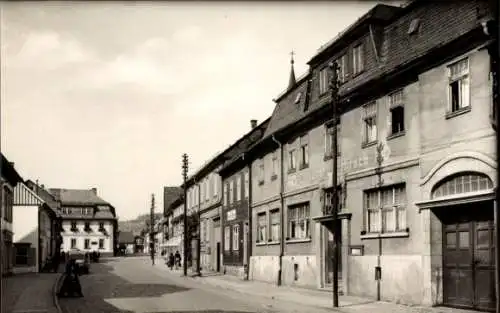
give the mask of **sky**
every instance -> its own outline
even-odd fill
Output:
[[[250,119],[256,119],[261,122],[271,115],[275,104],[273,100],[287,87],[290,71],[290,52],[294,51],[296,77],[308,71],[307,61],[326,43],[374,6],[375,2],[325,2],[186,2],[1,2],[1,151],[11,161],[24,179],[36,180],[50,188],[98,189],[98,195],[115,207],[120,220],[131,219],[150,210],[151,194],[155,194],[157,213],[162,211],[163,186],[177,186],[181,184],[181,154],[188,153],[190,161],[190,169],[195,170],[250,130]]]

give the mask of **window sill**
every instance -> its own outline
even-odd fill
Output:
[[[311,242],[311,238],[305,238],[303,239],[290,239],[286,240],[286,243],[289,244],[300,243],[304,243]]]
[[[273,174],[270,179],[272,180],[270,181],[273,181],[277,179],[277,175],[275,174]]]
[[[323,159],[324,161],[328,161],[332,159],[332,155],[330,154],[325,154]],[[340,151],[338,154],[337,152],[337,157],[340,157],[341,156]]]
[[[357,72],[352,74],[351,79],[354,79],[359,76],[365,72],[365,69],[364,68],[362,69],[361,70]]]
[[[409,232],[405,231],[400,231],[400,232],[380,233],[370,233],[363,235],[360,236],[361,240],[373,239],[384,238],[402,238],[409,237]]]
[[[297,172],[296,171],[296,169],[294,168],[290,169],[289,169],[287,173],[290,174]]]
[[[264,181],[262,180],[258,182],[258,185],[261,186],[264,184]]]
[[[469,105],[468,107],[462,108],[456,111],[451,112],[447,112],[445,117],[446,119],[450,119],[457,116],[467,113],[471,111],[471,107]]]
[[[396,138],[401,137],[405,135],[405,131],[400,131],[400,132],[392,134],[387,137],[387,140],[390,140]]]
[[[299,170],[301,170],[305,169],[309,167],[309,164],[302,164],[299,168]]]
[[[256,242],[256,246],[265,246],[268,244],[265,242]]]
[[[362,149],[367,148],[373,146],[377,144],[377,140],[374,140],[374,141],[362,143]]]

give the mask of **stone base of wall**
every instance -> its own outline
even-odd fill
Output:
[[[37,272],[36,266],[17,266],[13,268],[13,274],[20,274],[29,273],[33,273]]]
[[[278,279],[279,263],[279,256],[252,256],[250,259],[250,265],[249,280],[253,280],[266,282],[271,283],[277,283]]]
[[[317,265],[316,255],[300,255],[290,256],[283,256],[282,263],[282,284],[284,285],[309,288],[318,288],[321,282],[320,271]],[[278,282],[279,264],[279,256],[253,256],[250,260],[250,272],[249,279],[276,284]]]
[[[114,255],[114,253],[112,252],[101,252],[100,255],[101,258],[106,257],[113,257]]]
[[[381,256],[381,262],[382,278],[380,282],[381,294],[381,300],[410,305],[421,305],[424,301],[424,292],[425,286],[423,280],[424,275],[421,255],[408,255],[404,256],[394,255],[391,256]],[[349,289],[349,295],[376,298],[377,292],[377,282],[375,279],[375,268],[377,265],[377,256],[368,255],[370,256],[357,256],[349,257],[349,273],[348,277]]]
[[[238,277],[242,279],[246,278],[245,277],[244,268],[243,266],[225,265],[224,266],[224,270],[226,275],[229,275]]]

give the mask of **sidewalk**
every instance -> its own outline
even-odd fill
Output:
[[[307,306],[332,309],[333,305],[332,294],[330,290],[316,290],[283,286],[281,287],[263,282],[251,281],[245,281],[237,277],[215,273],[203,273],[203,277],[193,277],[192,279],[202,283],[251,295],[269,298],[275,300],[301,304]],[[463,310],[441,307],[426,307],[401,305],[393,303],[381,301],[378,302],[372,299],[350,296],[339,296],[339,307],[335,310],[339,312],[352,313],[360,312],[381,313],[397,312],[400,313],[477,313],[477,311]],[[181,276],[183,271],[173,271],[178,272]]]
[[[53,287],[60,275],[59,273],[29,273],[10,276],[2,279],[2,293],[1,297],[2,303],[1,312],[20,313],[28,312],[49,313],[57,313],[58,311],[54,303],[53,294]]]

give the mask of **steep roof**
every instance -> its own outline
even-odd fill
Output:
[[[97,196],[96,192],[92,189],[88,190],[84,189],[70,189],[52,188],[48,190],[54,197],[64,205],[95,205],[100,204],[109,205],[109,203]]]
[[[1,162],[0,167],[1,173],[1,177],[6,179],[11,185],[15,186],[18,182],[22,182],[23,180],[21,176],[19,174],[15,169],[14,167],[14,163],[10,162],[4,155],[3,153],[0,153],[1,157]]]
[[[166,212],[169,206],[183,193],[183,189],[181,187],[173,186],[165,186],[164,189],[164,194],[163,200],[164,212]]]

